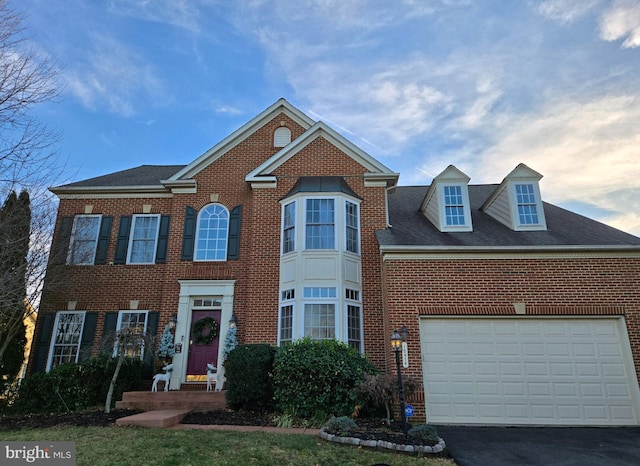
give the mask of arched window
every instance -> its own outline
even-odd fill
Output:
[[[284,147],[291,142],[291,131],[286,127],[280,127],[275,130],[274,135],[274,147]]]
[[[228,234],[229,228],[229,213],[226,208],[218,204],[211,204],[206,206],[199,212],[198,216],[195,261],[224,261],[227,257]]]

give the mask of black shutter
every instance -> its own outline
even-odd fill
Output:
[[[150,341],[155,341],[158,333],[159,317],[159,312],[155,311],[153,312],[149,312],[147,318],[147,335]],[[151,379],[153,375],[153,366],[155,355],[155,351],[145,351],[142,370],[142,379]],[[155,348],[155,345],[151,346]]]
[[[81,362],[88,360],[91,356],[97,321],[98,313],[96,312],[86,312],[85,314],[83,332],[81,340],[79,356],[78,360]]]
[[[97,243],[95,259],[94,263],[97,265],[105,264],[107,259],[107,254],[109,243],[113,218],[114,217],[107,216],[103,216],[101,221],[99,234]]]
[[[197,213],[195,209],[189,206],[186,206],[182,244],[181,260],[193,260],[194,252],[196,231]]]
[[[229,230],[228,241],[227,260],[235,260],[239,259],[240,239],[240,228],[241,220],[242,206],[238,205],[232,209],[230,213]]]
[[[155,263],[166,263],[167,257],[168,241],[170,222],[170,216],[166,215],[162,215],[160,221],[158,240]]]
[[[107,350],[106,346],[104,345],[105,339],[109,338],[109,339],[113,341],[117,323],[118,313],[116,312],[107,312],[104,317],[103,340],[103,347]],[[110,349],[109,353],[112,354],[113,350],[114,349]]]
[[[125,264],[127,257],[127,250],[129,241],[129,237],[131,226],[132,216],[121,216],[120,221],[117,238],[116,249],[114,259],[114,264]]]
[[[35,355],[33,359],[33,372],[42,372],[46,371],[47,361],[48,361],[49,351],[55,318],[55,314],[42,314],[39,319],[39,327],[40,327],[37,341],[35,343]]]
[[[51,263],[56,265],[65,264],[71,235],[74,217],[70,216],[66,216],[61,218],[60,226],[57,232],[56,239],[51,252]]]

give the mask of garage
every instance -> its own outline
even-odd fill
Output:
[[[420,334],[427,420],[433,424],[572,425],[638,425],[640,417],[638,413],[639,391],[624,320],[620,318],[422,318],[420,324]]]

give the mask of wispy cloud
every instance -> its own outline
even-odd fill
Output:
[[[588,13],[597,6],[603,2],[603,0],[547,0],[540,3],[537,10],[543,15],[551,19],[565,23],[570,23],[585,16]]]
[[[110,0],[109,5],[109,12],[114,14],[131,17],[139,20],[159,23],[173,26],[187,30],[194,33],[199,33],[202,29],[201,22],[203,18],[201,8],[204,6],[217,2],[201,0]]]
[[[94,41],[91,48],[91,53],[86,57],[86,61],[75,63],[65,75],[67,91],[77,98],[84,106],[93,110],[105,108],[109,112],[123,116],[131,116],[137,113],[137,106],[162,104],[166,102],[168,98],[166,89],[153,64],[114,38],[105,36],[94,36]]]

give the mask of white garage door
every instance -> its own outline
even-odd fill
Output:
[[[431,423],[537,425],[637,425],[639,421],[638,409],[639,393],[623,319],[584,319],[544,318],[438,319],[426,318],[421,321],[421,341],[427,420]]]

